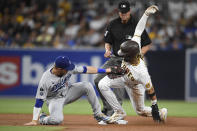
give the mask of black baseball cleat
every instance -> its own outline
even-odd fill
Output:
[[[106,107],[105,109],[104,107],[103,110],[101,112],[106,115],[107,111]]]
[[[94,114],[94,118],[99,122],[97,123],[101,125],[105,125],[109,122],[107,121],[110,121],[110,117],[109,117],[102,113],[103,114],[95,115]]]

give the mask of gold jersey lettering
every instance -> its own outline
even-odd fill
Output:
[[[127,74],[129,76],[127,77],[133,81],[135,80],[131,72],[130,72]]]
[[[123,60],[122,68],[128,71],[127,74],[128,78],[132,80],[130,81],[135,81],[135,80],[132,74],[129,69],[130,68],[127,68],[126,64]]]

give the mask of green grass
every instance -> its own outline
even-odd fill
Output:
[[[59,131],[63,129],[65,127],[54,127],[40,126],[0,126],[0,131]]]
[[[197,117],[197,103],[195,102],[176,101],[172,101],[160,100],[158,103],[158,104],[160,108],[164,107],[168,108],[168,116],[187,117]],[[0,109],[0,113],[16,113],[21,114],[19,113],[27,114],[31,114],[33,110],[33,107],[35,103],[35,100],[33,99],[27,98],[21,99],[23,98],[14,98],[16,99],[10,98],[0,98],[0,104],[1,108]],[[90,105],[87,101],[86,99],[82,99],[70,104],[69,104],[64,107],[64,114],[92,114],[92,110]],[[127,113],[127,115],[136,115],[130,103],[130,101],[126,100],[123,103],[123,107]],[[46,104],[44,104],[43,111],[48,112],[48,110],[46,106]],[[145,105],[146,104],[148,106],[150,105],[150,101],[146,101]]]
[[[4,113],[8,114],[13,113],[32,114],[35,101],[34,99],[26,98],[0,98],[0,114]],[[174,101],[166,101],[162,100],[158,102],[158,104],[160,108],[164,107],[168,108],[168,116],[185,117],[197,117],[197,102]],[[80,99],[80,100],[65,106],[64,109],[64,114],[80,114],[78,115],[87,114],[92,114],[92,110],[90,104],[84,99]],[[66,127],[64,127],[38,126],[0,126],[0,131],[28,131],[59,131]],[[133,109],[130,103],[130,101],[126,100],[123,103],[123,107],[127,113],[127,115],[137,116]],[[45,103],[42,110],[48,114],[48,110]],[[146,101],[145,103],[148,107],[150,105],[150,101]]]
[[[163,100],[159,100],[158,103],[159,108],[164,108],[164,107],[168,109],[168,116],[185,117],[197,117],[197,102],[191,102],[179,101],[169,100],[171,101]],[[125,101],[123,104],[123,108],[124,108],[128,115],[136,115],[136,114],[133,110],[132,105],[131,107],[130,101]],[[145,105],[149,106],[151,105],[150,101],[146,101],[145,104]]]

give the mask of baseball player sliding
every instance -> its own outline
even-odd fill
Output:
[[[88,74],[97,73],[110,73],[121,74],[125,71],[118,67],[113,67],[106,69],[98,69],[94,67],[90,66],[76,66],[70,61],[68,57],[64,56],[60,56],[56,58],[54,67],[51,68],[45,72],[44,73],[39,83],[36,96],[36,102],[33,111],[33,118],[31,122],[24,124],[27,125],[36,125],[39,123],[43,125],[47,124],[48,125],[56,125],[62,123],[63,119],[63,106],[65,105],[73,102],[80,98],[81,96],[86,95],[89,103],[91,104],[92,110],[93,110],[95,119],[97,120],[99,124],[108,123],[106,122],[110,120],[110,117],[105,116],[101,111],[101,106],[97,97],[94,90],[93,86],[88,82],[80,82],[72,84],[69,83],[69,80],[72,74],[81,73],[90,73]],[[41,109],[45,100],[47,103],[50,115],[48,116],[47,117],[45,113],[43,113],[39,116]]]
[[[121,88],[125,87],[126,90],[130,99],[132,105],[137,114],[141,116],[152,116],[154,121],[159,122],[163,122],[166,120],[167,114],[167,110],[166,108],[158,109],[156,93],[155,92],[152,84],[151,79],[144,61],[141,56],[141,35],[145,28],[147,20],[150,14],[154,14],[158,9],[158,7],[154,5],[153,5],[148,8],[147,9],[141,18],[136,27],[134,35],[132,39],[121,44],[120,49],[118,52],[119,55],[123,57],[122,66],[126,71],[127,69],[127,73],[121,77],[115,78],[111,78],[108,76],[104,77],[99,83],[99,87],[101,91],[102,94],[112,107],[115,113],[111,116],[112,120],[111,123],[115,122],[120,119],[125,119],[123,118],[127,115],[126,114],[124,110],[119,103],[110,88]],[[152,106],[150,107],[145,106],[144,101],[145,91],[146,89],[147,93],[151,100]]]

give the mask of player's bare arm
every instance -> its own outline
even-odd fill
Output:
[[[90,66],[85,67],[87,68],[87,72],[85,73],[90,74],[103,73],[110,73],[111,71],[111,69],[110,68],[106,69],[102,69]]]
[[[29,126],[34,126],[38,124],[38,120],[40,113],[42,107],[44,102],[42,99],[36,99],[36,101],[33,111],[33,117],[32,121],[24,124],[24,125]]]
[[[36,120],[31,120],[33,121],[23,124],[26,126],[34,126],[38,124],[38,121]]]
[[[83,68],[83,73],[91,74],[102,73],[113,74],[122,75],[126,73],[124,72],[126,72],[123,68],[119,67],[116,66],[105,69],[93,67],[94,66],[86,66],[88,67],[84,66],[83,65],[84,70]]]
[[[111,45],[109,43],[105,43],[105,52],[104,57],[109,58],[110,58],[111,54]]]

